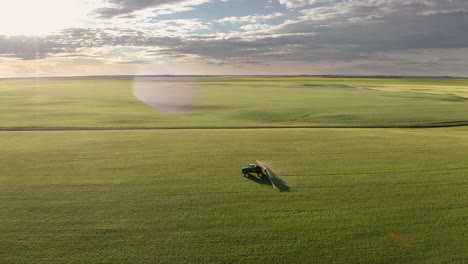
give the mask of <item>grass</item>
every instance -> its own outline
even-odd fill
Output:
[[[0,132],[0,198],[0,263],[462,263],[468,258],[466,237],[468,128],[440,128],[433,129],[344,129],[229,130],[33,132]],[[269,186],[242,177],[240,167],[257,159],[269,161],[279,176],[291,188],[289,192],[280,192]],[[397,233],[415,246],[408,249],[393,239],[390,233]]]
[[[468,127],[426,129],[339,129],[179,130],[0,132],[0,263],[301,263],[462,263],[467,260],[467,185]],[[266,77],[236,77],[164,78],[99,77],[32,79],[0,79],[0,127],[130,127],[307,125],[362,125],[421,124],[468,121],[468,80],[451,78],[418,78],[372,79],[368,78]],[[133,86],[143,82],[155,85],[162,81],[166,85],[197,85],[199,94],[193,109],[182,116],[161,113],[143,104],[133,96]],[[257,160],[268,163],[278,176],[275,180],[283,191],[274,190],[268,181],[242,177],[240,168]],[[404,239],[413,246],[404,245]]]
[[[128,77],[87,77],[83,78],[17,79],[0,80],[0,119],[2,127],[139,127],[186,126],[233,126],[284,125],[393,125],[424,124],[468,121],[468,79],[436,78],[431,79],[417,78],[385,79],[326,78],[259,78],[237,77],[161,78],[145,78],[135,79]],[[133,87],[144,82],[156,86],[160,83],[174,85],[174,89],[186,85],[197,85],[198,89],[198,98],[191,111],[182,116],[176,116],[156,111],[141,102],[133,96]]]

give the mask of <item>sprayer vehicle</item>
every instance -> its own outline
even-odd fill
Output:
[[[265,175],[264,170],[265,170],[262,166],[255,164],[249,164],[249,166],[247,167],[243,167],[242,170],[244,177],[253,176],[252,174],[257,174],[257,177],[264,177]]]

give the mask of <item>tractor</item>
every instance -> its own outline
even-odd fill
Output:
[[[258,178],[259,176],[260,178],[265,176],[264,169],[262,166],[254,164],[249,164],[249,166],[247,167],[242,168],[242,174],[243,172],[244,177],[253,176],[253,175],[251,174],[256,173]]]

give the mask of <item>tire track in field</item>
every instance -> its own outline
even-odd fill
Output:
[[[331,128],[345,128],[343,129],[352,128],[432,128],[455,127],[468,126],[468,122],[456,122],[452,123],[419,124],[407,125],[332,125],[328,126],[324,125],[310,126],[200,126],[178,127],[0,127],[0,131],[98,131],[141,130],[204,130],[227,129],[233,130],[236,129],[299,129],[308,128],[312,129]]]

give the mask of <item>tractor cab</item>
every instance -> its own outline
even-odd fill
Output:
[[[262,177],[264,176],[263,169],[261,166],[254,164],[249,164],[248,167],[246,167],[242,168],[242,175],[243,173],[244,177],[253,176],[252,174],[254,173],[257,174],[257,177]]]

